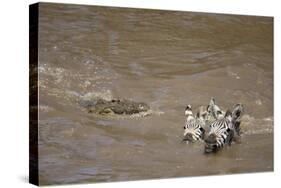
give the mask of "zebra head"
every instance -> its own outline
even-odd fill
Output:
[[[187,105],[186,110],[185,108],[186,122],[184,128],[184,132],[183,137],[184,135],[183,141],[190,142],[194,142],[203,138],[205,130],[201,127],[205,124],[204,120],[201,119],[196,116],[196,118],[193,114],[191,105]]]
[[[183,140],[181,141],[186,141],[187,143],[192,142],[192,143],[201,139],[204,137],[205,131],[202,127],[200,123],[202,122],[195,119],[194,120],[188,121],[187,120],[185,127],[184,125],[184,129]]]
[[[205,141],[205,153],[214,153],[216,152],[227,144],[230,145],[232,141],[234,133],[231,129],[227,128],[220,128],[219,132],[218,130],[210,133],[204,141]]]
[[[214,98],[211,98],[209,105],[207,106],[208,118],[210,120],[214,119],[215,120],[221,119],[224,118],[224,113],[216,103]]]
[[[232,112],[229,110],[227,110],[224,117],[213,122],[210,126],[211,128],[209,133],[204,141],[205,141],[205,153],[217,152],[217,151],[225,145],[227,144],[230,145],[232,141],[234,135],[234,131],[232,123]]]

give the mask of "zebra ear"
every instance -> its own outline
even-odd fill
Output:
[[[192,108],[190,104],[188,105],[187,106],[185,110],[192,110]]]
[[[215,104],[215,99],[212,97],[209,104],[210,106],[214,106]]]
[[[208,106],[207,107],[207,112],[209,112],[209,114],[212,110],[213,111],[215,104],[215,99],[212,97],[210,101]]]
[[[233,109],[232,114],[233,118],[237,119],[241,118],[242,114],[243,116],[244,108],[242,104],[236,104]]]

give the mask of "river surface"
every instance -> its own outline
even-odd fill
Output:
[[[40,185],[57,184],[119,181],[192,176],[273,171],[273,19],[269,17],[227,15],[151,10],[111,8],[100,7],[41,3],[39,19],[39,133],[39,165]],[[204,155],[203,150],[203,143],[185,144],[181,142],[185,120],[184,111],[187,104],[191,104],[194,108],[201,105],[207,105],[213,96],[223,109],[232,108],[234,104],[241,103],[246,107],[241,126],[243,133],[240,143],[236,143],[213,155]],[[148,117],[132,116],[118,118],[105,118],[91,115],[80,105],[81,101],[94,100],[99,97],[104,99],[121,98],[148,103],[153,111]]]

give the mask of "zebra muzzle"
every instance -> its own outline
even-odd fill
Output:
[[[184,135],[184,137],[182,141],[188,141],[193,142],[194,141],[193,136],[191,133],[186,133],[188,134]]]

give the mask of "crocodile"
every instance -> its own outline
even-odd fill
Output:
[[[150,108],[148,105],[142,102],[135,102],[130,100],[124,99],[114,99],[110,100],[100,99],[96,99],[98,100],[84,102],[84,106],[85,106],[89,113],[93,113],[101,115],[113,114],[122,115],[129,115],[136,114],[142,112],[147,112]]]

